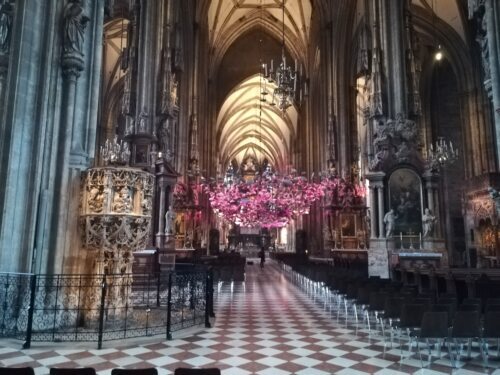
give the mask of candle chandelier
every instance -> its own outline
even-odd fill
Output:
[[[290,64],[287,64],[285,53],[285,1],[283,0],[282,5],[282,51],[281,60],[275,68],[273,59],[271,61],[269,70],[267,63],[262,64],[262,73],[269,84],[274,84],[275,88],[273,89],[271,101],[268,103],[272,106],[277,106],[281,111],[285,112],[292,104],[296,96],[298,80],[300,75],[297,70],[298,65],[297,60],[295,60],[293,69]],[[267,101],[266,96],[268,93],[265,85],[262,94],[262,101]]]
[[[131,153],[127,142],[125,142],[122,140],[118,140],[118,136],[115,136],[112,141],[107,139],[104,145],[100,147],[100,154],[103,161],[105,165],[113,164],[122,165],[128,164]]]
[[[447,164],[451,164],[455,162],[458,158],[458,149],[453,147],[453,144],[450,140],[447,144],[443,137],[439,137],[435,144],[431,144],[430,147],[427,160],[431,168],[435,169],[443,166]]]

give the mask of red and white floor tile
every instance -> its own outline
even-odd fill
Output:
[[[272,375],[381,374],[385,375],[408,374],[491,374],[500,375],[500,360],[490,360],[487,367],[483,367],[478,351],[473,351],[472,358],[458,363],[458,369],[453,369],[444,350],[439,360],[434,359],[431,366],[421,370],[419,356],[405,351],[402,361],[400,349],[395,343],[393,348],[386,347],[378,334],[372,334],[342,317],[337,322],[337,314],[311,284],[297,285],[271,260],[262,271],[257,263],[246,267],[246,282],[221,283],[217,286],[216,307],[216,319],[212,329],[200,329],[193,333],[167,341],[152,342],[136,341],[127,343],[107,342],[107,348],[100,350],[89,350],[69,343],[63,347],[49,344],[37,345],[28,350],[19,350],[17,343],[0,341],[0,366],[32,366],[37,375],[48,374],[50,367],[94,367],[100,375],[110,374],[111,369],[118,367],[131,368],[156,367],[160,374],[171,374],[176,367],[220,367],[223,375],[242,375],[249,374]]]

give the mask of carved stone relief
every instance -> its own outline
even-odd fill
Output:
[[[386,121],[381,120],[376,123],[373,142],[374,150],[374,156],[370,162],[370,170],[374,171],[386,168],[398,163],[409,163],[417,154],[418,130],[414,121],[406,118],[404,114],[400,113],[394,119],[390,119]]]

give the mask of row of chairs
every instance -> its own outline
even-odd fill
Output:
[[[376,280],[352,280],[346,285],[341,282],[336,283],[340,289],[333,289],[339,311],[343,301],[343,311],[347,319],[348,312],[352,311],[354,319],[358,323],[358,310],[363,310],[363,321],[370,331],[372,317],[380,327],[385,342],[387,326],[390,331],[390,342],[392,347],[394,332],[398,332],[402,358],[402,341],[403,331],[408,335],[408,347],[411,352],[413,342],[415,342],[421,360],[422,360],[419,343],[423,340],[435,339],[438,343],[439,348],[446,342],[453,367],[461,357],[462,347],[461,341],[466,340],[468,344],[468,354],[470,358],[472,340],[477,342],[485,363],[488,359],[488,340],[495,339],[500,343],[500,299],[488,299],[484,305],[480,299],[464,299],[459,305],[456,295],[440,295],[438,299],[434,293],[417,293],[417,289],[412,286],[403,286],[397,283],[383,282]],[[451,342],[456,349],[456,356],[452,354]],[[431,359],[429,345],[429,364]]]
[[[50,375],[96,375],[95,368],[50,368]],[[220,369],[216,368],[207,368],[203,369],[197,368],[176,368],[173,375],[221,375]],[[157,375],[158,373],[155,368],[145,368],[143,369],[113,369],[111,372],[112,375]],[[0,367],[0,375],[35,375],[33,368],[29,367],[14,368],[10,367]]]
[[[402,338],[406,336],[408,340],[408,347],[412,355],[412,347],[415,346],[422,362],[420,343],[434,341],[438,344],[439,354],[441,346],[446,344],[452,365],[461,358],[464,340],[468,345],[468,354],[470,358],[472,341],[476,342],[486,364],[488,360],[489,341],[496,339],[500,356],[500,299],[489,299],[485,301],[478,299],[465,299],[459,303],[455,295],[442,294],[438,296],[434,293],[418,293],[416,286],[409,286],[387,280],[340,273],[341,274],[330,274],[326,282],[308,279],[306,275],[302,274],[316,289],[313,293],[323,293],[331,308],[336,310],[337,320],[344,316],[346,324],[350,321],[355,323],[356,329],[364,325],[371,333],[374,323],[386,345],[387,333],[390,332],[390,345],[393,345],[394,334],[398,334],[402,360],[403,356]],[[457,355],[453,355],[451,343],[454,347]],[[429,364],[432,357],[429,344]],[[362,313],[363,321],[358,318]]]

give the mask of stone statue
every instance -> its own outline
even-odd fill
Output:
[[[165,215],[165,234],[168,235],[173,235],[174,233],[174,227],[176,216],[176,214],[173,209],[170,205],[169,208]]]
[[[488,192],[495,205],[497,216],[498,217],[500,218],[500,192],[492,187],[488,187]]]
[[[395,224],[395,221],[397,217],[395,214],[393,209],[389,209],[391,210],[385,214],[383,221],[385,225],[386,233],[386,237],[388,238],[393,236]]]
[[[176,79],[175,73],[173,73],[171,78],[170,85],[170,101],[172,106],[177,106],[178,104],[178,97],[177,93],[178,87],[178,83]]]
[[[64,10],[64,18],[63,41],[63,49],[65,53],[76,53],[83,56],[83,46],[84,32],[89,18],[84,12],[82,5],[82,0],[69,0],[69,1]]]
[[[10,45],[10,38],[12,26],[12,14],[13,10],[11,5],[8,2],[0,6],[0,53],[8,53]]]
[[[429,208],[424,209],[424,215],[422,216],[423,230],[423,236],[424,238],[428,237],[432,237],[433,233],[433,228],[435,220],[436,222],[436,217],[431,214]]]
[[[365,222],[366,230],[368,235],[371,235],[371,214],[370,209],[367,209],[366,215],[365,218]]]

